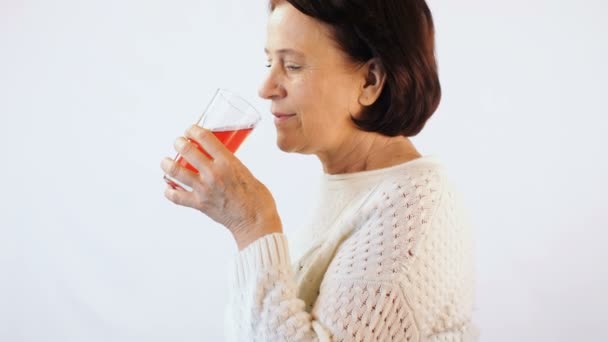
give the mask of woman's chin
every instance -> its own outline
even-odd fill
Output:
[[[277,136],[276,143],[278,148],[282,151],[288,153],[302,153],[301,148],[294,140],[293,137],[289,137],[283,136],[279,133]]]
[[[277,146],[281,151],[289,153],[290,152],[294,152],[293,144],[289,144],[291,143],[285,139],[280,138],[282,137],[277,137],[277,141],[276,142]]]

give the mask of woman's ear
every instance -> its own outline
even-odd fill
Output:
[[[359,99],[358,100],[359,104],[366,107],[372,105],[379,97],[385,84],[386,76],[386,72],[380,60],[376,58],[372,58],[363,66],[362,71],[365,77],[365,81],[360,91]]]

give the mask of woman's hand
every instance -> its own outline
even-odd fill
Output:
[[[174,189],[169,185],[165,191],[165,195],[168,199],[176,204],[197,209],[224,226],[233,234],[238,246],[241,250],[257,239],[267,234],[278,232],[282,232],[282,226],[273,197],[267,188],[253,176],[247,168],[224,146],[211,131],[194,125],[186,131],[186,136],[176,139],[175,146],[176,151],[200,172],[197,174],[178,164],[170,158],[165,158],[162,162],[161,167],[166,173],[192,188],[192,192],[182,189]],[[196,142],[210,155],[212,160],[205,156],[193,143],[189,142],[186,137]]]

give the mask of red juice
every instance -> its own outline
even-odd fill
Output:
[[[251,132],[253,128],[252,127],[236,129],[216,129],[211,131],[226,147],[230,152],[234,153],[245,139]],[[185,160],[179,153],[176,157],[176,162],[180,165],[197,174],[198,170]],[[213,159],[199,144],[192,140],[188,139],[190,143],[194,144],[208,159]],[[174,188],[181,187],[165,175],[165,181]]]

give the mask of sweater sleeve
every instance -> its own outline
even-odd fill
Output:
[[[334,279],[321,291],[311,314],[305,310],[305,303],[297,297],[297,289],[290,263],[287,241],[283,234],[271,234],[257,240],[239,254],[236,267],[236,280],[226,318],[226,332],[228,341],[366,341],[370,340],[393,341],[418,341],[416,330],[413,326],[413,318],[399,287],[389,282],[365,282],[354,279]]]

